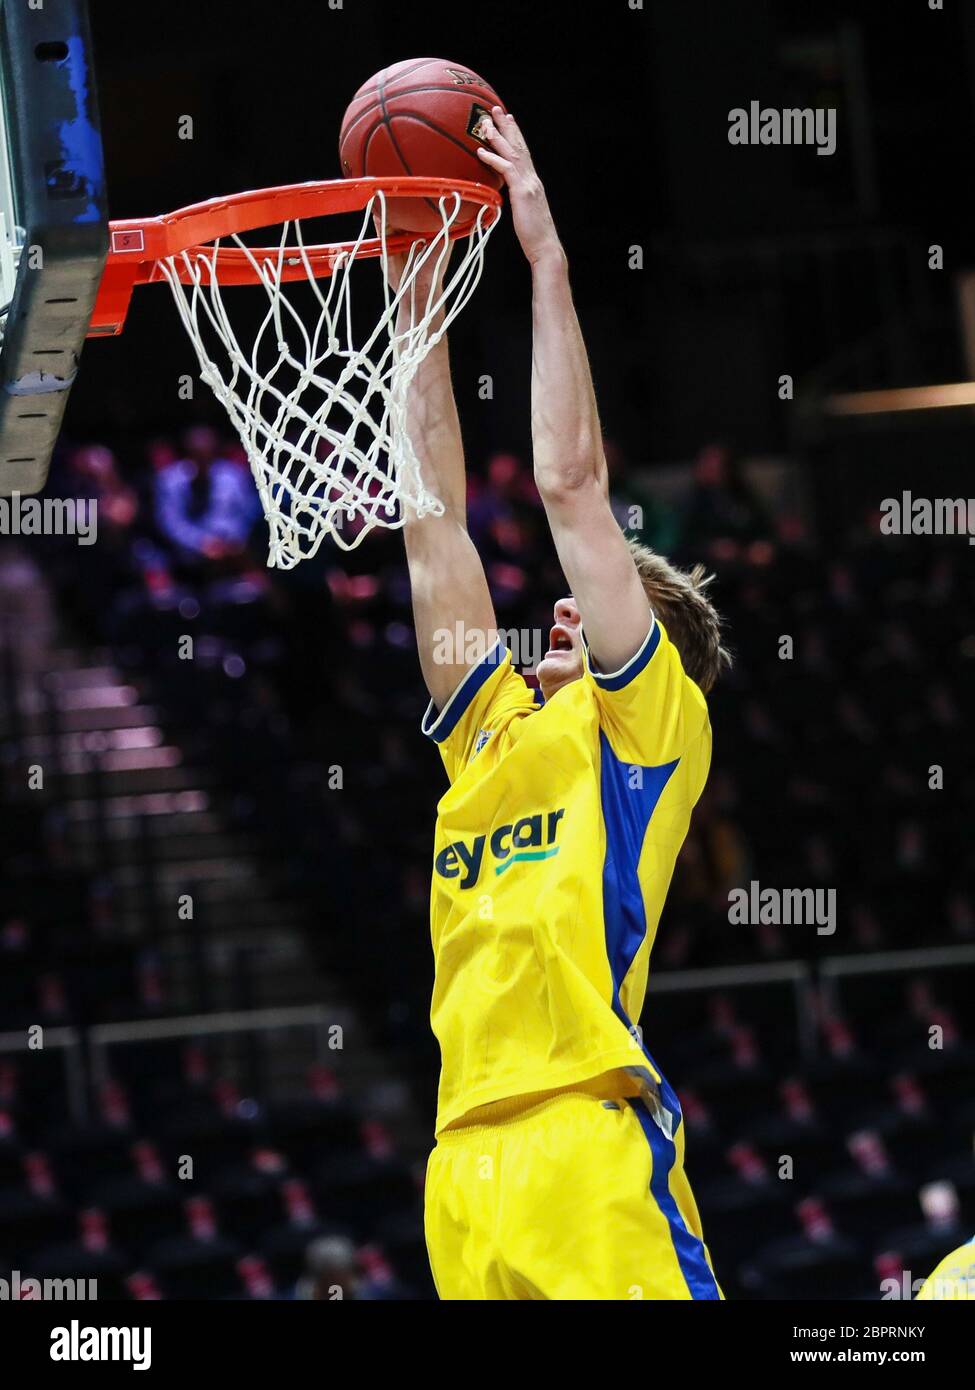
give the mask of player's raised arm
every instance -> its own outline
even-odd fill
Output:
[[[607,472],[589,363],[570,290],[567,263],[543,189],[516,121],[497,106],[483,131],[490,147],[479,151],[482,160],[503,175],[508,189],[514,228],[531,266],[533,285],[532,427],[535,476],[565,576],[571,586],[593,656],[601,670],[612,673],[626,664],[645,640],[650,620],[649,604],[628,546],[609,506]]]
[[[482,638],[482,646],[491,646],[497,637],[494,610],[482,564],[467,530],[465,465],[461,433],[451,380],[446,336],[427,354],[411,384],[407,411],[407,429],[421,467],[425,484],[443,502],[445,510],[441,517],[408,515],[404,529],[419,657],[424,680],[434,703],[441,708],[459,686],[478,647],[472,636]],[[431,292],[436,258],[432,256],[428,267],[418,273],[415,292],[421,304]],[[397,285],[403,268],[402,258],[390,257],[390,276]],[[397,332],[408,329],[409,313],[407,304],[401,305]],[[431,322],[434,331],[442,321],[442,313]],[[439,284],[432,290],[439,295]]]

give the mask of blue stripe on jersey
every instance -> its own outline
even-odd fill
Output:
[[[638,1036],[623,1007],[620,996],[621,986],[647,933],[646,909],[637,873],[647,829],[659,799],[680,759],[658,767],[641,767],[621,761],[614,753],[605,734],[601,729],[601,801],[606,834],[606,854],[603,873],[603,905],[607,950],[614,988],[613,1010],[634,1038]],[[693,1299],[720,1299],[715,1279],[705,1258],[703,1243],[688,1230],[669,1188],[669,1174],[677,1158],[674,1141],[666,1136],[640,1101],[633,1104],[651,1149],[652,1161],[651,1193],[668,1223],[678,1262]],[[673,1118],[674,1135],[683,1121],[678,1099],[641,1040],[640,1047],[660,1079],[660,1099]],[[630,786],[633,769],[640,771],[642,785]]]
[[[672,1241],[681,1270],[693,1300],[720,1301],[720,1296],[714,1276],[705,1258],[703,1244],[687,1227],[669,1187],[669,1175],[676,1158],[675,1145],[662,1131],[641,1100],[630,1098],[629,1102],[637,1117],[651,1150],[652,1160],[651,1192],[659,1209],[668,1221]]]
[[[499,639],[488,653],[474,666],[467,673],[438,714],[434,702],[430,701],[421,724],[421,731],[438,743],[443,742],[451,733],[471,703],[480,688],[501,665],[507,656],[507,649]]]
[[[657,767],[645,767],[621,761],[614,752],[604,731],[600,729],[601,767],[601,803],[606,833],[606,853],[603,871],[603,902],[610,964],[617,993],[646,934],[646,910],[637,870],[648,826],[661,795],[679,760]],[[631,787],[631,779],[643,784]]]
[[[594,669],[589,661],[590,671],[596,684],[606,690],[615,691],[624,688],[646,667],[657,648],[660,640],[660,629],[654,617],[647,635],[637,652],[622,668],[612,673],[602,673]],[[586,644],[586,654],[589,659],[588,643]]]

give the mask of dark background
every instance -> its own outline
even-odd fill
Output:
[[[975,18],[969,4],[931,13],[924,4],[736,3],[657,4],[632,12],[623,0],[578,7],[497,2],[484,11],[463,6],[352,0],[340,11],[303,4],[260,5],[202,6],[175,0],[162,23],[154,12],[101,0],[92,7],[112,215],[151,214],[238,189],[338,176],[337,133],[346,104],[366,76],[404,55],[440,53],[478,69],[500,92],[526,128],[571,259],[575,291],[590,345],[606,430],[643,461],[681,457],[708,435],[732,433],[743,449],[775,450],[794,438],[794,412],[779,406],[772,383],[786,370],[799,381],[834,367],[837,386],[881,383],[891,353],[904,381],[949,379],[958,364],[951,275],[970,257],[972,231],[961,192],[970,165]],[[471,454],[527,443],[528,279],[512,236],[502,230],[493,243],[477,308],[458,335],[458,394],[469,409],[480,370],[496,375],[496,403],[472,418]],[[96,346],[85,361],[87,384],[71,407],[78,430],[97,424],[99,406],[141,428],[171,417],[173,381],[187,354],[164,293],[143,290],[124,340]],[[756,98],[765,106],[836,105],[844,139],[828,159],[803,148],[735,147],[727,142],[727,112]],[[930,341],[917,341],[904,324],[918,304],[941,317]],[[911,252],[936,240],[946,248],[946,272],[927,274]],[[881,329],[892,341],[867,344],[851,369],[844,354]],[[627,269],[628,247],[644,247],[646,271]],[[193,115],[195,139],[177,140],[178,120]]]

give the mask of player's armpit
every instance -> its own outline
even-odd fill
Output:
[[[502,737],[512,719],[529,713],[537,707],[535,693],[513,667],[510,653],[498,638],[483,659],[467,670],[449,697],[440,707],[432,700],[423,719],[422,731],[437,743],[449,777],[452,783],[476,754],[491,740]]]
[[[585,679],[595,690],[601,726],[617,758],[635,765],[657,767],[681,757],[708,732],[709,724],[706,701],[698,686],[685,674],[678,651],[670,641],[662,624],[652,616],[649,629],[635,653],[623,666],[610,672],[598,668],[588,647],[585,653]]]

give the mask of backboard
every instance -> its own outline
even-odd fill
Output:
[[[33,493],[43,488],[94,305],[108,247],[107,201],[87,0],[0,0],[0,375],[0,494]]]

